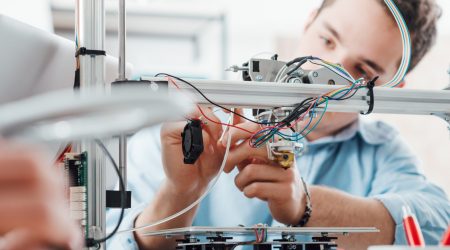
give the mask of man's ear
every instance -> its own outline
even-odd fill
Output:
[[[304,31],[307,31],[317,17],[319,13],[319,9],[316,9],[312,11],[309,15],[304,27]]]

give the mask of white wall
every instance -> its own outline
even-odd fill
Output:
[[[14,18],[31,25],[42,29],[48,31],[53,31],[53,27],[50,8],[48,0],[0,0],[0,14],[6,15]]]

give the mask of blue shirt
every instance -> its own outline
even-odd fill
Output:
[[[395,243],[406,245],[402,222],[402,205],[408,205],[417,216],[427,244],[437,244],[450,222],[450,204],[444,191],[427,180],[419,169],[419,161],[400,137],[398,131],[383,122],[361,119],[337,135],[319,139],[310,143],[306,142],[306,152],[297,159],[297,168],[309,185],[321,185],[341,190],[355,196],[372,198],[380,200],[390,213],[396,224]],[[127,211],[121,229],[132,229],[135,218],[148,204],[165,178],[160,155],[161,147],[158,127],[139,132],[130,140],[128,150],[128,186],[132,193],[132,208]],[[280,225],[272,218],[266,203],[257,199],[248,199],[234,186],[234,177],[238,174],[236,170],[229,174],[223,174],[209,196],[201,203],[193,224],[195,226],[236,226],[240,224],[250,226],[259,223],[271,225]],[[122,233],[113,237],[108,243],[108,249],[138,249],[132,233]],[[107,214],[107,225],[110,232],[115,227],[120,210],[109,210]]]

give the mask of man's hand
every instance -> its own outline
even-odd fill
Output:
[[[256,149],[251,147],[248,142],[250,134],[244,131],[238,129],[232,128],[232,139],[231,143],[233,147],[229,155],[225,171],[230,173],[237,165],[239,172],[235,179],[235,184],[244,194],[247,198],[258,198],[267,202],[272,215],[277,221],[286,224],[297,224],[300,220],[304,212],[305,204],[305,196],[300,177],[297,168],[294,166],[288,169],[284,169],[276,163],[268,160],[267,150],[265,146]],[[259,126],[252,123],[244,123],[236,125],[251,131],[257,131]],[[227,142],[228,136],[221,142],[225,145]]]
[[[82,245],[81,231],[69,218],[69,212],[63,194],[64,189],[60,177],[51,166],[51,162],[35,150],[15,145],[0,142],[0,249],[44,249],[48,248],[69,249],[81,249]]]
[[[218,173],[224,154],[224,147],[218,143],[222,132],[222,125],[213,123],[204,118],[201,119],[206,122],[203,127],[203,135],[204,151],[194,165],[187,165],[183,163],[182,142],[181,134],[187,122],[170,123],[164,124],[161,130],[162,158],[166,179],[162,184],[152,201],[137,218],[134,225],[137,227],[149,224],[176,213],[185,208],[201,196],[209,183]],[[168,239],[163,237],[146,237],[135,231],[135,237],[140,249],[174,249],[176,246],[175,238]],[[157,230],[190,226],[197,210],[196,206],[184,214],[174,219],[160,225],[151,228]],[[203,112],[210,118],[217,122],[220,122],[209,109],[204,108]],[[190,115],[190,118],[196,119],[201,118],[201,114],[197,112]]]
[[[222,126],[206,120],[203,118],[207,123],[203,126],[203,133],[204,151],[194,165],[187,165],[183,163],[182,142],[181,134],[187,122],[170,123],[164,124],[161,131],[162,153],[162,160],[167,178],[167,184],[179,191],[183,192],[187,192],[204,189],[209,183],[212,178],[217,174],[222,161],[224,153],[224,148],[218,142],[222,132]],[[205,108],[204,113],[211,119],[217,122],[221,122],[210,110]],[[189,117],[196,118],[201,117],[201,113],[194,113]]]

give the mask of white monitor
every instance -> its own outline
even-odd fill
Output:
[[[75,59],[75,44],[71,41],[59,36],[31,26],[6,16],[0,15],[0,105],[4,103],[28,97],[34,95],[54,90],[69,88],[74,85]],[[105,60],[106,68],[106,82],[112,82],[117,78],[118,64],[118,60],[108,55]],[[127,74],[129,78],[131,70],[131,66],[127,64]]]

